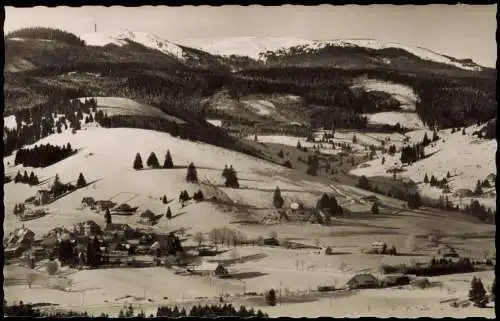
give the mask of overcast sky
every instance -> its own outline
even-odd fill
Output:
[[[335,6],[325,5],[312,7],[287,5],[279,7],[249,6],[226,6],[218,7],[200,6],[168,7],[164,6],[124,7],[102,7],[92,6],[72,8],[68,7],[49,8],[45,7],[21,8],[6,7],[5,32],[28,26],[43,26],[60,28],[79,35],[93,32],[95,22],[99,32],[114,32],[126,29],[153,33],[167,40],[178,41],[185,38],[210,38],[252,36],[294,37],[314,40],[368,38],[423,47],[458,58],[471,58],[476,62],[485,66],[494,67],[496,63],[496,5],[454,5],[399,6],[387,5],[355,6]]]

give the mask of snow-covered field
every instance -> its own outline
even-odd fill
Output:
[[[171,116],[165,113],[158,108],[150,105],[139,103],[131,99],[119,97],[83,97],[78,99],[82,101],[93,98],[97,101],[98,110],[101,110],[106,113],[110,116],[115,115],[141,115],[161,118],[181,124],[185,123],[185,121],[173,116]]]
[[[123,202],[129,197],[131,206],[140,206],[139,212],[149,209],[162,213],[166,210],[159,198],[165,194],[169,198],[176,198],[182,189],[187,189],[191,194],[199,189],[198,185],[185,183],[186,166],[192,161],[197,166],[199,180],[207,179],[218,184],[223,184],[221,173],[225,164],[234,166],[239,176],[242,189],[234,193],[236,199],[244,199],[251,204],[272,206],[272,192],[277,185],[286,190],[290,190],[290,197],[295,195],[312,203],[317,196],[301,190],[301,182],[290,178],[293,172],[281,166],[274,165],[253,157],[200,143],[186,141],[173,137],[168,134],[147,130],[120,128],[110,129],[92,127],[73,134],[68,130],[42,139],[38,144],[66,145],[69,141],[73,148],[80,149],[77,154],[51,166],[41,169],[26,168],[29,172],[33,169],[41,181],[50,184],[57,173],[62,182],[74,182],[81,171],[88,182],[97,181],[84,189],[78,190],[48,206],[52,214],[35,221],[26,222],[27,226],[36,230],[53,227],[54,219],[66,217],[77,220],[82,218],[75,214],[82,198],[86,196],[107,199],[120,194]],[[131,167],[136,153],[140,153],[144,163],[151,152],[155,152],[161,164],[167,148],[171,152],[174,164],[181,168],[136,171]],[[39,187],[32,187],[22,184],[9,183],[4,186],[6,213],[11,213],[16,202],[20,202],[33,195]],[[176,222],[204,229],[209,227],[196,224],[201,213],[213,211],[203,203],[186,209],[189,212],[193,211],[192,215],[181,215]],[[13,167],[13,156],[4,158],[4,165],[8,173],[15,174],[19,170],[24,170],[21,166]],[[210,222],[222,226],[228,223],[225,215],[211,214]],[[10,230],[20,225],[13,215],[6,215],[5,229]],[[174,214],[181,211],[176,203],[173,209]]]
[[[182,276],[162,267],[71,271],[65,277],[53,279],[41,272],[30,290],[24,283],[3,286],[7,301],[44,302],[59,303],[63,308],[82,309],[98,315],[102,311],[116,316],[125,303],[132,303],[137,311],[143,310],[148,314],[156,312],[157,306],[168,304],[193,305],[195,297],[218,297],[224,292],[234,296],[244,292],[263,292],[272,287],[282,289],[284,293],[314,289],[319,285],[343,285],[355,273],[362,270],[376,272],[380,264],[406,262],[410,259],[404,256],[386,257],[360,255],[360,249],[381,238],[403,250],[409,233],[424,235],[434,228],[458,236],[450,240],[479,255],[482,250],[494,247],[492,239],[465,240],[458,238],[463,233],[490,233],[495,227],[482,224],[460,213],[438,213],[430,211],[401,211],[399,201],[379,196],[387,207],[381,207],[381,215],[373,219],[358,218],[354,212],[351,217],[335,218],[331,227],[313,224],[242,225],[231,223],[247,215],[236,208],[229,211],[209,202],[190,204],[183,208],[176,200],[181,190],[186,189],[190,195],[201,188],[207,198],[213,189],[203,184],[185,183],[186,166],[191,162],[196,165],[199,179],[219,186],[223,184],[222,171],[225,165],[233,165],[239,176],[240,189],[218,188],[235,202],[256,207],[248,212],[256,215],[273,211],[272,198],[274,188],[279,185],[286,204],[299,200],[312,207],[323,192],[333,193],[341,205],[365,213],[369,211],[370,203],[349,205],[349,201],[371,193],[352,187],[313,180],[301,173],[252,157],[205,144],[183,140],[155,131],[137,129],[89,127],[74,134],[69,130],[42,139],[36,144],[71,145],[79,150],[77,154],[46,168],[33,169],[43,184],[35,187],[11,182],[4,185],[5,222],[4,229],[7,233],[23,224],[40,236],[56,226],[70,227],[74,223],[90,220],[104,226],[104,217],[87,209],[79,209],[82,198],[89,196],[99,199],[108,199],[140,207],[132,217],[113,217],[114,223],[126,223],[136,227],[140,212],[150,209],[157,214],[165,213],[166,207],[159,198],[164,195],[175,201],[169,203],[174,217],[168,221],[163,218],[151,229],[163,232],[184,228],[191,235],[199,231],[205,233],[214,228],[228,226],[241,231],[248,237],[266,236],[276,231],[280,239],[287,238],[307,244],[319,243],[343,254],[328,256],[315,254],[308,250],[290,250],[279,248],[242,247],[236,249],[236,256],[253,258],[227,267],[231,272],[252,275],[238,279],[219,279],[195,276]],[[321,298],[314,302],[300,303],[284,303],[275,307],[262,306],[247,298],[230,298],[235,305],[255,306],[274,316],[352,316],[356,315],[395,316],[493,316],[491,309],[452,309],[447,305],[439,304],[439,300],[456,296],[466,297],[471,274],[446,281],[445,287],[421,290],[411,288],[368,290],[341,297]],[[79,189],[47,206],[49,214],[42,218],[21,223],[11,214],[14,204],[34,195],[37,189],[49,185],[57,173],[62,182],[74,182],[81,171],[90,186]],[[167,149],[171,152],[176,169],[133,170],[132,165],[136,153],[140,153],[144,164],[150,153],[155,152],[161,164]],[[334,135],[338,141],[352,142],[353,133],[363,145],[379,142],[389,135],[340,130]],[[10,264],[4,270],[5,279],[26,279],[27,270]],[[258,141],[270,140],[296,146],[298,137],[259,136]],[[22,166],[13,167],[13,156],[3,158],[6,171],[15,174]],[[481,273],[486,286],[490,285],[493,273]],[[427,237],[415,241],[420,248],[426,248]],[[66,291],[54,288],[54,282],[65,283]],[[391,142],[402,141],[402,135],[391,134]],[[218,258],[227,259],[234,255],[231,249]],[[433,255],[431,249],[423,254],[426,259]],[[303,146],[313,145],[301,139]],[[447,141],[455,137],[443,135]],[[126,295],[137,297],[124,299]]]
[[[379,112],[381,113],[368,114],[364,114],[368,119],[368,124],[382,124],[395,125],[398,123],[403,127],[410,129],[415,129],[426,128],[426,127],[420,118],[416,113],[412,112]]]

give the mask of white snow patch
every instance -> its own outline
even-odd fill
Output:
[[[373,91],[380,91],[385,92],[389,94],[401,104],[401,109],[405,111],[415,111],[415,105],[418,100],[418,96],[417,96],[412,88],[408,86],[396,83],[371,79],[357,79],[352,87],[353,88],[362,88],[368,92]]]
[[[213,125],[214,126],[221,127],[222,125],[222,120],[212,119],[207,119],[207,122]]]
[[[275,108],[274,104],[268,101],[264,100],[251,100],[247,101],[243,101],[243,103],[249,107],[254,110],[260,115],[268,115],[274,112]]]
[[[394,125],[398,123],[402,126],[406,128],[412,129],[416,129],[425,128],[425,125],[417,114],[412,112],[379,112],[381,113],[369,114],[364,114],[368,119],[368,124],[383,124]]]
[[[15,115],[9,115],[11,116],[4,117],[4,127],[5,127],[12,130],[12,129],[16,129],[17,127],[16,119]]]

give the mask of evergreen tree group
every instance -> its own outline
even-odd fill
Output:
[[[422,201],[419,193],[417,192],[417,193],[408,195],[408,199],[407,204],[410,209],[417,209],[422,206]]]
[[[34,186],[39,184],[39,180],[36,174],[33,173],[35,172],[31,172],[29,176],[28,175],[26,170],[25,170],[23,175],[22,176],[19,170],[14,178],[14,182],[17,183],[22,183],[27,184],[31,186]]]
[[[356,183],[356,187],[367,190],[371,190],[372,188],[371,184],[367,177],[364,175],[362,175],[359,179],[357,185]]]
[[[186,190],[185,190],[181,191],[181,192],[179,196],[179,201],[182,205],[184,208],[185,203],[191,199],[191,198]]]
[[[27,148],[22,148],[18,150],[15,156],[14,164],[16,165],[20,164],[26,167],[36,167],[34,168],[46,167],[56,163],[72,155],[75,151],[72,149],[69,143],[67,145],[62,147],[58,146],[54,146],[49,144],[41,145],[37,145],[31,149]]]
[[[225,167],[222,173],[222,175],[225,179],[225,186],[227,187],[234,188],[238,188],[240,187],[239,182],[237,176],[237,174],[232,165],[231,164],[229,168]]]
[[[192,307],[188,313],[184,308],[179,309],[177,306],[171,307],[158,307],[156,315],[158,317],[167,317],[171,318],[180,317],[204,317],[208,318],[221,317],[240,317],[244,318],[249,317],[262,317],[260,318],[268,317],[268,315],[263,313],[261,310],[256,311],[252,308],[249,309],[244,306],[240,306],[238,310],[234,308],[231,304],[217,305],[208,305],[202,306],[198,304],[198,305]]]
[[[474,276],[471,282],[471,288],[470,288],[468,296],[470,301],[474,302],[475,305],[478,306],[484,307],[485,306],[487,302],[486,291],[483,284],[481,279]]]
[[[204,195],[201,190],[199,190],[193,194],[193,200],[197,202],[200,202],[204,200]]]
[[[318,157],[315,154],[314,156],[308,155],[308,162],[307,160],[308,167],[306,173],[311,176],[316,176],[318,175],[319,161]]]

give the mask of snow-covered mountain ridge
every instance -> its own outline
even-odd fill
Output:
[[[315,40],[309,40],[294,38],[264,37],[237,37],[235,38],[207,39],[186,39],[178,42],[184,45],[202,50],[216,55],[231,56],[229,55],[246,56],[258,60],[265,61],[268,54],[283,55],[294,53],[311,53],[329,47],[352,47],[365,48],[375,50],[380,50],[392,48],[403,50],[423,60],[450,65],[466,70],[475,71],[481,71],[482,67],[468,60],[461,60],[452,58],[432,51],[424,48],[411,46],[392,42],[386,42],[369,39],[357,39]]]

